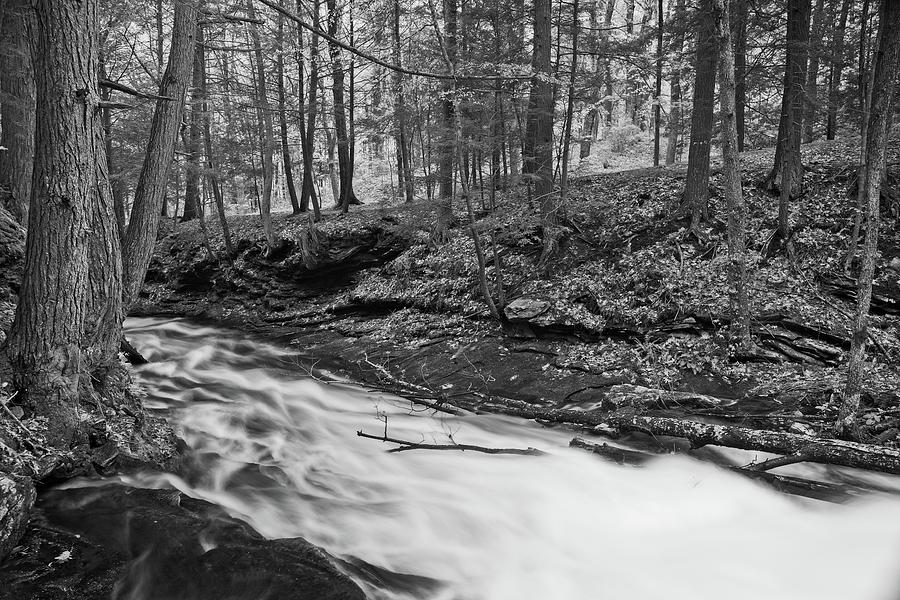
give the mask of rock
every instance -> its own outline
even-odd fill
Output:
[[[40,515],[22,541],[27,550],[13,555],[0,571],[0,599],[71,600],[114,597],[178,600],[225,600],[255,598],[306,600],[365,600],[360,588],[333,565],[328,555],[302,538],[267,540],[244,522],[232,517],[216,505],[186,496],[175,490],[151,490],[112,485],[107,486],[47,491],[35,506]]]
[[[550,306],[549,302],[532,298],[522,297],[512,301],[504,308],[504,312],[507,318],[512,322],[526,322],[546,312]]]
[[[2,561],[17,544],[25,530],[31,510],[35,500],[35,488],[30,479],[0,472],[0,561]]]

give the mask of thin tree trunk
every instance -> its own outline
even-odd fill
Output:
[[[0,16],[0,119],[3,123],[0,144],[5,150],[0,151],[0,206],[4,206],[21,224],[28,222],[28,208],[31,198],[35,127],[35,86],[31,51],[29,39],[34,27],[30,4],[27,0],[7,0]]]
[[[729,23],[729,0],[714,0],[715,27],[719,49],[719,79],[721,114],[724,191],[727,205],[727,228],[729,268],[729,287],[734,333],[741,347],[746,349],[751,345],[750,330],[750,312],[747,288],[746,233],[747,210],[743,198],[741,182],[741,170],[736,121],[736,88],[734,56],[732,42],[732,30]]]
[[[691,214],[691,230],[697,233],[702,216],[706,214],[709,195],[709,176],[710,146],[714,117],[714,98],[718,50],[714,28],[712,0],[702,0],[698,9],[699,24],[696,45],[696,72],[693,96],[693,104],[687,175],[684,201]]]
[[[278,12],[277,21],[276,71],[278,94],[278,106],[279,124],[282,158],[286,186],[292,208],[293,214],[301,213],[299,201],[295,187],[288,135],[286,109],[286,95],[284,81],[285,74],[284,69],[284,16]]]
[[[446,241],[449,229],[454,223],[452,204],[454,192],[455,115],[455,106],[453,100],[456,93],[456,84],[454,80],[447,80],[444,84],[444,94],[441,102],[438,171],[438,195],[436,203],[436,229],[434,237],[440,243]],[[457,53],[458,8],[457,0],[444,0],[444,14],[445,20],[442,46],[448,63],[455,66]],[[437,28],[436,18],[433,18],[435,28]]]
[[[745,148],[746,128],[746,95],[747,57],[747,31],[749,15],[749,0],[732,0],[730,9],[735,18],[731,23],[732,28],[736,86],[735,95],[735,113],[737,132],[737,144],[738,152],[743,152]]]
[[[303,151],[304,173],[300,205],[302,210],[307,210],[310,200],[314,210],[314,219],[317,223],[321,218],[319,196],[316,189],[313,156],[314,158],[316,125],[318,106],[317,95],[319,83],[318,66],[319,42],[317,36],[311,36],[310,43],[310,68],[309,97],[307,109],[306,132],[303,140],[304,146]],[[320,29],[320,0],[313,0],[313,28]],[[302,60],[299,64],[300,74],[298,87],[300,97],[303,98],[303,65]],[[302,28],[298,27],[298,40],[302,48]],[[298,0],[299,9],[301,0]]]
[[[682,111],[682,94],[681,79],[682,75],[681,58],[684,44],[685,16],[685,0],[676,0],[672,26],[673,34],[671,53],[676,59],[673,65],[670,86],[670,116],[668,124],[668,134],[666,156],[666,165],[673,165],[676,159],[678,143],[682,127],[683,116]]]
[[[271,204],[274,174],[274,128],[271,109],[268,99],[264,60],[258,22],[249,22],[249,28],[255,60],[256,76],[257,118],[258,122],[263,180],[263,188],[259,205],[259,210],[266,243],[267,253],[271,253],[275,249],[276,240],[271,217]],[[246,5],[248,17],[252,20],[257,20],[253,0],[248,0]]]
[[[563,136],[563,144],[560,177],[560,204],[565,203],[568,187],[568,180],[569,160],[571,149],[571,135],[574,106],[575,89],[577,66],[579,56],[578,51],[579,27],[579,0],[573,0],[572,8],[573,12],[571,28],[572,44],[572,53],[569,78],[565,124]]]
[[[353,174],[347,123],[347,108],[345,104],[344,73],[340,47],[329,40],[328,44],[332,66],[333,117],[337,141],[338,163],[340,174],[340,190],[337,203],[343,213],[348,213],[350,204],[355,200],[352,196],[352,182]],[[336,38],[339,32],[340,15],[335,0],[327,0],[328,16],[328,31],[329,35]]]
[[[599,99],[599,81],[591,81],[588,101],[589,107],[582,126],[579,153],[579,157],[582,161],[590,156],[593,144],[597,137],[599,130],[599,112],[597,104]],[[590,0],[589,9],[590,24],[589,49],[592,78],[596,78],[600,75],[599,70],[600,64],[599,60],[598,33],[599,26],[598,15],[598,0]]]
[[[809,43],[809,63],[804,93],[805,97],[805,113],[803,119],[804,134],[803,139],[805,143],[813,142],[815,117],[819,105],[818,98],[818,75],[820,59],[824,51],[824,29],[825,9],[824,0],[817,0],[812,19],[812,28]]]
[[[182,222],[186,222],[198,218],[201,213],[201,166],[203,119],[201,112],[201,99],[200,90],[202,85],[203,63],[203,58],[199,34],[197,34],[198,43],[193,53],[192,83],[190,107],[188,121],[187,136],[183,133],[185,150],[187,154],[186,169],[186,182]],[[165,217],[165,211],[161,214]]]
[[[661,95],[662,91],[663,40],[663,0],[658,0],[657,15],[657,43],[656,74],[654,94],[654,166],[659,168],[660,164]]]
[[[831,47],[832,56],[829,77],[828,106],[828,112],[826,128],[826,140],[834,140],[837,128],[837,117],[840,104],[840,87],[842,74],[845,63],[845,36],[849,10],[853,0],[842,0],[840,14],[833,36]]]
[[[154,248],[161,210],[183,111],[185,94],[190,81],[195,43],[195,31],[198,13],[196,0],[186,0],[176,3],[172,42],[166,71],[162,79],[160,95],[174,99],[157,101],[150,132],[145,158],[136,188],[129,224],[122,250],[124,263],[124,299],[126,308],[132,304],[139,294]]]
[[[605,126],[608,128],[612,126],[614,106],[613,97],[612,63],[611,58],[608,54],[604,59],[604,96]],[[609,31],[612,26],[616,0],[607,0],[603,29],[601,36],[601,40],[605,52],[609,53]]]
[[[398,182],[402,182],[400,193],[405,194],[406,202],[412,202],[414,198],[412,171],[410,164],[410,152],[407,140],[408,135],[407,114],[405,103],[402,74],[398,71],[394,71],[395,99],[395,116],[397,131],[396,140],[397,150]],[[393,40],[392,53],[394,63],[398,66],[402,65],[400,30],[400,7],[399,0],[394,0],[391,21],[391,32]]]
[[[885,164],[889,117],[893,92],[897,84],[900,61],[900,3],[893,0],[882,0],[878,50],[873,62],[874,73],[870,101],[865,183],[866,189],[867,226],[862,263],[858,280],[857,301],[847,378],[837,429],[845,435],[858,438],[857,413],[859,409],[864,372],[863,365],[867,335],[868,316],[871,299],[879,230],[880,193]]]

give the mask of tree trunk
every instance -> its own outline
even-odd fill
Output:
[[[685,0],[676,0],[672,27],[673,33],[671,54],[677,58],[673,65],[670,84],[670,117],[668,123],[668,134],[666,156],[666,165],[675,164],[679,137],[682,130],[682,96],[681,79],[682,75],[681,56],[684,44],[684,32],[687,25],[685,21]]]
[[[572,53],[569,78],[565,124],[563,135],[563,141],[560,177],[560,204],[564,203],[568,189],[568,180],[569,160],[571,149],[571,135],[574,106],[575,89],[577,66],[579,56],[578,52],[579,24],[579,0],[573,0],[572,8],[573,14],[571,27],[572,43]]]
[[[696,45],[696,72],[693,96],[693,104],[687,174],[684,200],[691,213],[691,229],[697,232],[702,216],[706,214],[709,195],[709,177],[710,145],[714,120],[714,98],[718,50],[714,28],[712,0],[701,0],[697,16],[699,23]]]
[[[259,205],[259,211],[265,238],[267,254],[272,252],[277,244],[271,217],[271,203],[274,178],[274,128],[271,107],[269,103],[263,53],[258,22],[249,22],[249,28],[255,62],[256,75],[257,122],[259,133],[261,162],[263,178],[263,187]],[[257,19],[253,0],[248,0],[246,5],[248,17],[253,21]]]
[[[187,154],[186,167],[186,182],[182,222],[186,222],[202,216],[201,184],[201,156],[203,121],[201,110],[202,100],[200,90],[202,86],[203,64],[203,55],[199,44],[201,35],[197,34],[198,43],[195,48],[193,56],[192,81],[192,89],[188,121],[187,136],[183,133],[185,150]]]
[[[317,36],[311,36],[310,43],[310,66],[309,99],[307,108],[306,133],[303,139],[303,150],[304,172],[300,203],[301,211],[307,210],[310,200],[314,210],[314,220],[318,222],[321,218],[320,209],[320,202],[315,185],[314,158],[316,125],[318,107],[317,96],[319,82],[318,67],[319,42]],[[315,30],[320,28],[320,0],[313,0],[313,23]],[[300,98],[303,99],[303,64],[302,59],[299,63],[299,77],[298,90]],[[303,32],[302,28],[298,27],[298,39],[299,45],[302,50]],[[299,9],[302,0],[297,0]]]
[[[284,16],[278,12],[277,21],[276,79],[277,77],[279,127],[283,165],[285,178],[285,185],[289,196],[293,214],[301,213],[299,201],[295,187],[287,127],[286,104],[286,95],[284,81],[284,54],[285,50],[284,41]]]
[[[654,166],[659,168],[660,164],[661,95],[662,91],[663,40],[663,0],[658,0],[657,15],[657,44],[656,73],[654,93]]]
[[[532,197],[539,203],[541,216],[543,249],[540,262],[542,267],[549,267],[552,258],[556,255],[559,238],[559,220],[562,207],[553,192],[553,182],[552,142],[554,109],[553,98],[553,86],[548,80],[551,75],[551,0],[536,0],[534,4],[534,25],[532,70],[535,75],[531,80],[523,159],[523,172],[529,176],[529,187],[532,191]]]
[[[734,17],[731,23],[732,28],[736,83],[735,96],[735,116],[737,132],[737,146],[738,152],[743,152],[745,147],[746,127],[745,109],[746,105],[746,82],[747,68],[746,64],[747,50],[748,4],[749,0],[732,0],[730,8]]]
[[[191,78],[197,18],[198,13],[196,0],[186,0],[176,3],[171,47],[167,65],[160,89],[160,95],[173,99],[157,101],[152,122],[146,154],[136,187],[130,220],[122,250],[124,273],[124,299],[126,309],[133,304],[141,289],[155,243],[159,220],[183,112],[185,94]]]
[[[395,99],[395,116],[397,131],[396,137],[397,153],[398,182],[402,182],[401,189],[401,195],[405,194],[406,202],[412,202],[414,198],[412,171],[410,163],[410,151],[407,139],[408,135],[407,117],[404,94],[402,74],[398,71],[394,71]],[[394,63],[398,66],[402,65],[400,29],[400,7],[399,0],[394,0],[391,21],[391,31],[393,40],[392,53]]]
[[[784,79],[784,88],[778,137],[773,167],[765,182],[765,187],[770,190],[781,189],[782,185],[782,175],[786,169],[789,173],[791,181],[786,194],[782,194],[782,198],[788,199],[797,195],[802,187],[803,168],[800,153],[800,147],[803,117],[804,86],[806,82],[811,0],[788,0],[787,39],[786,64]]]
[[[612,127],[614,106],[613,97],[612,61],[610,56],[607,55],[604,59],[604,100],[605,124],[607,128]],[[611,27],[614,14],[616,0],[607,0],[603,29],[601,39],[605,51],[609,53],[609,41],[610,37],[609,32]]]
[[[722,151],[724,190],[727,205],[728,269],[733,331],[740,346],[746,350],[751,345],[750,328],[750,311],[747,289],[746,230],[747,210],[742,196],[740,155],[737,148],[738,144],[736,117],[736,87],[734,58],[732,42],[732,30],[729,23],[729,0],[714,0],[715,27],[719,50],[719,78],[722,134]]]
[[[872,83],[867,133],[865,186],[867,221],[861,268],[858,278],[857,302],[846,385],[837,429],[847,436],[858,438],[857,413],[859,409],[863,378],[863,365],[867,335],[867,325],[875,267],[879,229],[881,185],[885,167],[888,127],[892,97],[898,78],[898,67],[900,63],[900,3],[895,0],[882,0],[878,50],[873,62],[874,73]]]
[[[204,153],[206,157],[206,164],[207,178],[212,189],[218,215],[223,234],[227,254],[230,259],[235,255],[230,229],[226,216],[224,198],[219,179],[218,166],[213,152],[212,141],[211,121],[208,104],[208,92],[204,34],[204,30],[200,26],[197,33],[197,43],[195,61],[199,61],[201,71],[200,75],[199,92],[201,102],[200,109],[202,114],[203,124]]]
[[[36,414],[48,418],[48,440],[59,448],[67,448],[72,440],[81,437],[78,410],[79,384],[89,385],[87,375],[94,366],[87,361],[95,355],[109,356],[109,349],[94,348],[91,341],[100,339],[93,329],[101,307],[115,311],[122,271],[114,272],[105,286],[95,278],[100,267],[115,270],[121,263],[91,267],[90,261],[105,254],[86,233],[100,226],[99,236],[117,252],[119,248],[110,199],[111,193],[107,177],[102,112],[98,106],[98,4],[97,0],[37,0],[33,3],[37,16],[35,31],[36,133],[33,193],[30,210],[24,273],[19,302],[6,349],[14,370],[14,384]],[[121,310],[112,328],[121,327]],[[98,295],[112,293],[117,298],[104,298]]]
[[[31,193],[35,128],[35,88],[31,49],[29,40],[33,30],[30,2],[26,0],[6,0],[0,15],[0,116],[2,123],[0,145],[6,149],[0,151],[0,206],[4,206],[22,224],[27,223]]]
[[[332,79],[333,113],[338,155],[338,163],[340,179],[340,190],[337,204],[343,213],[348,213],[350,204],[355,202],[352,190],[352,180],[353,176],[347,122],[347,108],[345,104],[344,73],[341,56],[341,49],[336,43],[328,41],[328,45],[332,64]],[[327,0],[328,16],[328,35],[337,38],[339,31],[340,16],[337,6],[336,0]]]
[[[590,24],[589,39],[590,67],[591,79],[589,83],[589,97],[587,101],[589,105],[588,111],[583,121],[579,152],[580,161],[590,157],[593,144],[597,137],[599,130],[599,110],[597,105],[599,100],[600,83],[597,79],[600,75],[599,47],[598,42],[599,36],[598,31],[600,27],[598,19],[598,0],[590,0],[589,9]]]
[[[444,92],[441,104],[441,117],[439,137],[438,180],[438,195],[436,203],[436,229],[434,237],[440,243],[446,241],[449,229],[454,223],[452,208],[454,189],[455,116],[453,98],[456,92],[456,82],[447,79],[444,83]],[[444,50],[447,62],[452,65],[456,64],[457,49],[458,11],[457,0],[444,0],[445,29],[444,34]]]
[[[842,0],[840,15],[833,36],[831,46],[832,57],[830,66],[828,100],[828,111],[826,129],[826,140],[835,140],[837,125],[837,118],[840,102],[840,86],[843,69],[845,65],[845,36],[849,10],[853,0]]]
[[[820,59],[824,52],[824,29],[825,9],[824,0],[816,0],[815,10],[812,19],[812,27],[809,44],[809,64],[804,92],[805,98],[805,113],[803,119],[804,132],[803,141],[808,144],[813,141],[815,120],[815,116],[819,106],[818,97],[818,79]]]

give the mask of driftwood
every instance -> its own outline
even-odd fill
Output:
[[[733,472],[765,484],[780,492],[805,497],[832,502],[845,502],[858,497],[869,490],[852,486],[815,481],[802,478],[767,473],[758,469],[758,465],[748,467],[726,467]],[[615,447],[604,443],[596,443],[577,437],[570,441],[570,447],[583,449],[616,463],[640,467],[657,456],[652,454]]]
[[[387,451],[390,453],[412,450],[443,450],[470,451],[491,454],[539,455],[544,454],[540,450],[530,447],[525,449],[515,448],[495,448],[464,444],[431,444],[414,442],[390,437],[385,435],[379,436],[365,433],[361,431],[357,431],[357,436],[369,439],[396,444],[398,446]]]

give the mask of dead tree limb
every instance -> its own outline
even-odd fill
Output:
[[[174,99],[168,96],[164,96],[142,92],[131,87],[108,79],[100,79],[99,84],[103,87],[124,93],[139,98],[151,100],[159,100],[170,101]]]
[[[361,437],[389,443],[398,444],[398,447],[388,450],[390,453],[411,450],[446,450],[471,451],[492,454],[539,455],[545,454],[543,452],[535,448],[530,447],[526,449],[514,448],[494,448],[465,444],[430,444],[413,442],[385,436],[380,436],[368,434],[361,431],[357,431],[357,435]]]

